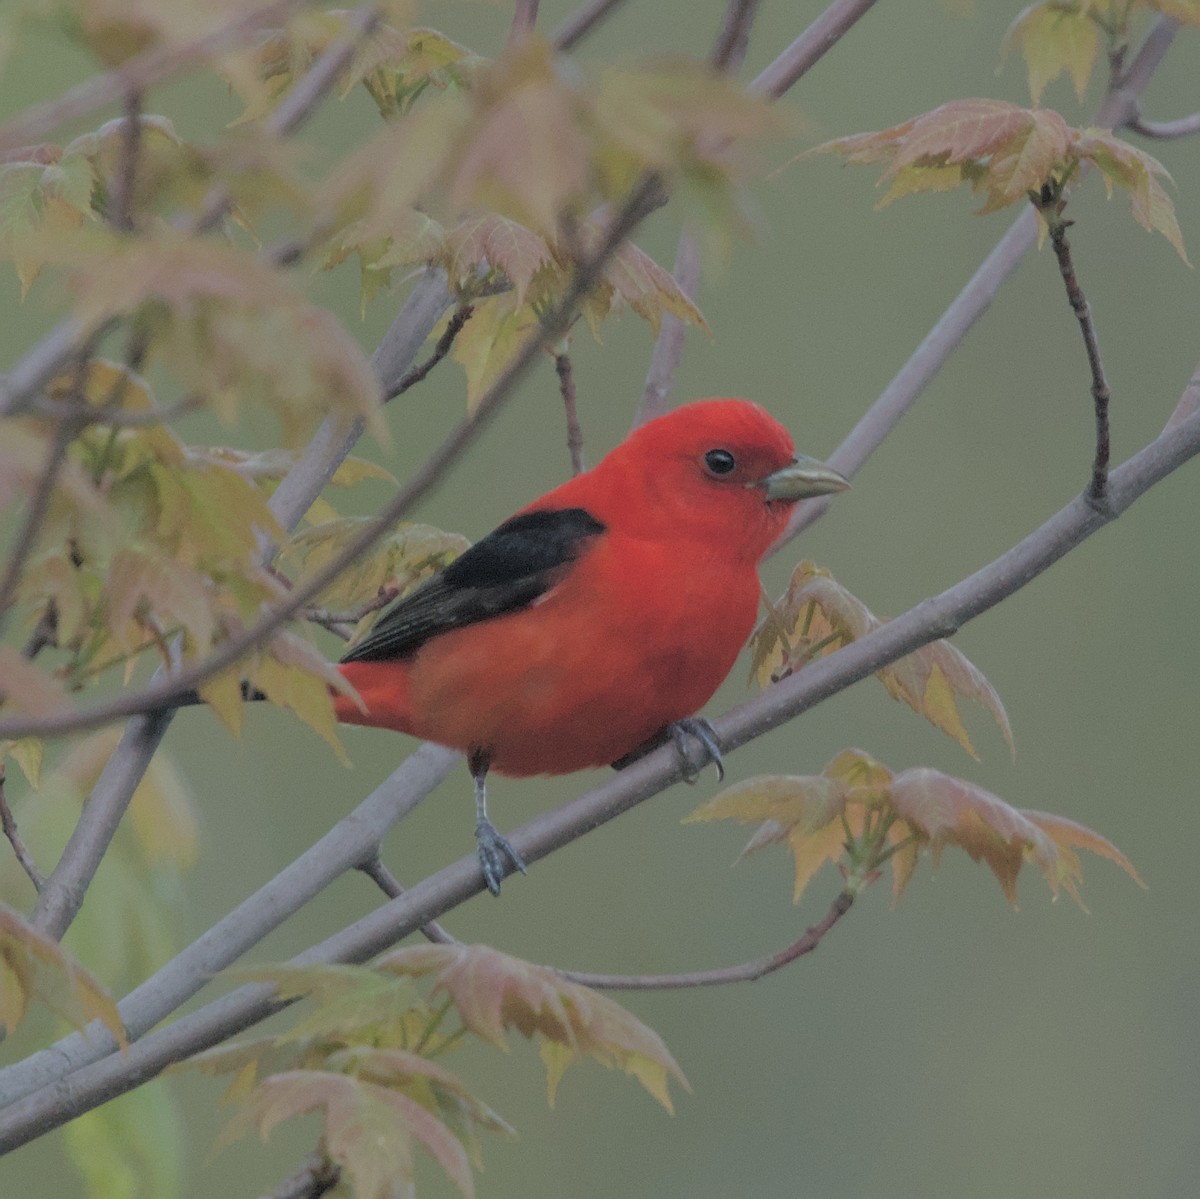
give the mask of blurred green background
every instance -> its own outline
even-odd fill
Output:
[[[1002,694],[1018,741],[1015,763],[985,718],[972,723],[979,764],[868,680],[728,760],[733,779],[765,771],[815,772],[844,746],[860,745],[896,769],[925,763],[972,780],[1019,806],[1051,810],[1094,827],[1129,854],[1150,887],[1145,894],[1107,862],[1086,861],[1086,915],[1027,877],[1014,913],[984,869],[951,853],[934,879],[923,869],[899,909],[876,887],[813,956],[755,985],[622,999],[666,1038],[694,1088],[668,1117],[631,1081],[586,1064],[569,1073],[550,1112],[537,1055],[523,1042],[508,1056],[473,1050],[452,1064],[521,1134],[486,1144],[480,1196],[808,1197],[1164,1197],[1194,1194],[1200,1172],[1200,947],[1196,770],[1200,465],[1181,471],[1064,562],[955,638]],[[813,556],[880,614],[898,613],[990,561],[1074,496],[1088,476],[1092,419],[1083,349],[1049,251],[1031,255],[919,403],[823,521],[765,568],[768,591],[779,592],[795,560]],[[757,240],[707,269],[699,299],[714,336],[690,335],[677,397],[742,394],[768,405],[810,454],[828,454],[895,372],[1009,223],[1006,214],[974,219],[966,194],[906,200],[874,214],[874,175],[822,158],[786,167],[753,187],[760,214]],[[675,788],[506,885],[502,901],[479,898],[448,918],[450,931],[543,962],[601,971],[665,971],[731,963],[782,947],[823,914],[840,881],[827,870],[793,910],[789,863],[781,850],[728,869],[745,838],[735,826],[680,826],[679,819],[717,789],[710,772],[693,789]],[[347,731],[352,771],[285,715],[256,711],[236,744],[202,711],[177,718],[167,743],[201,813],[202,858],[186,881],[189,940],[293,858],[374,787],[410,746],[390,733]],[[886,126],[957,96],[986,95],[1028,103],[1022,65],[1014,56],[997,75],[1001,38],[1019,3],[881,3],[787,98],[800,135],[770,151],[769,168],[823,138]],[[1158,433],[1197,363],[1200,283],[1163,239],[1145,234],[1093,178],[1071,200],[1077,263],[1096,316],[1113,396],[1114,459],[1126,458]],[[419,513],[423,520],[476,537],[567,472],[555,377],[547,362]],[[312,1148],[311,1129],[292,1129],[209,1156],[218,1087],[190,1077],[169,1082],[186,1113],[185,1196],[252,1195],[272,1189]],[[644,379],[652,339],[630,315],[597,346],[578,335],[573,360],[590,459],[622,438]],[[724,0],[632,0],[584,45],[585,64],[663,51],[707,54]],[[385,857],[402,880],[416,880],[470,847],[469,780],[462,770],[390,838]],[[388,412],[396,440],[384,460],[402,477],[462,412],[462,373],[448,364]],[[32,38],[0,78],[0,117],[53,94],[92,70],[77,52],[49,35]],[[369,883],[347,877],[266,943],[263,957],[281,959],[356,918],[379,901]],[[0,1162],[3,1194],[80,1194],[55,1135]],[[1146,112],[1167,119],[1197,108],[1200,34],[1181,34],[1145,97]],[[148,105],[194,135],[231,119],[237,105],[217,84],[194,81],[154,93]],[[577,794],[601,776],[493,784],[493,813],[504,829]],[[425,4],[420,18],[488,54],[503,42],[506,5]],[[1193,260],[1200,256],[1200,159],[1194,140],[1149,147],[1174,173],[1180,222]],[[825,7],[821,2],[766,3],[756,24],[744,76],[749,79]],[[354,266],[312,283],[369,350],[392,319],[399,292],[360,319]],[[10,276],[0,278],[0,364],[10,365],[51,318],[36,289],[23,306]],[[365,96],[323,111],[314,136],[334,147],[375,119]],[[673,258],[678,212],[654,216],[638,241],[668,266]],[[1063,80],[1044,99],[1078,125],[1099,101],[1099,79],[1082,109]],[[714,713],[746,697],[741,665],[710,707]],[[182,429],[193,440],[226,441],[235,435],[196,420]],[[422,1193],[452,1194],[449,1183],[422,1166]],[[550,30],[571,5],[545,2],[539,24]],[[385,498],[373,483],[355,501],[369,510]]]

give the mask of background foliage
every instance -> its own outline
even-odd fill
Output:
[[[517,1143],[488,1138],[480,1194],[776,1195],[957,1194],[988,1199],[1036,1191],[1078,1196],[1186,1194],[1197,1172],[1200,1049],[1193,1022],[1200,967],[1191,915],[1199,898],[1190,852],[1200,828],[1187,738],[1196,730],[1195,594],[1200,575],[1186,518],[1199,496],[1194,468],[1167,480],[1117,524],[955,639],[1003,696],[1017,742],[1015,763],[987,717],[969,725],[979,764],[868,683],[731,758],[735,774],[816,773],[845,744],[862,744],[897,771],[925,763],[968,778],[1020,807],[1052,810],[1092,826],[1123,847],[1150,888],[1143,894],[1102,862],[1090,866],[1084,890],[1090,917],[1025,882],[1017,915],[1000,902],[993,881],[954,857],[892,912],[879,887],[814,957],[756,985],[623,999],[664,1037],[693,1086],[670,1119],[618,1078],[585,1066],[568,1075],[548,1113],[541,1067],[527,1048],[469,1060],[475,1091],[521,1131]],[[1048,250],[1025,261],[979,326],[827,518],[765,570],[774,595],[801,556],[824,563],[877,613],[899,612],[989,560],[1077,492],[1087,478],[1092,419],[1079,340]],[[871,176],[819,158],[786,167],[753,190],[761,211],[756,240],[709,264],[698,300],[714,337],[690,336],[677,394],[745,394],[766,404],[813,454],[828,452],[898,367],[1005,227],[1005,215],[974,219],[965,194],[905,201],[874,215]],[[477,901],[454,914],[451,931],[533,960],[595,970],[674,970],[739,960],[782,945],[823,912],[838,880],[818,874],[798,911],[786,907],[792,869],[782,852],[727,870],[744,839],[734,827],[679,826],[678,819],[717,788],[707,775],[692,793],[677,788],[507,885],[501,903]],[[393,767],[406,745],[387,734],[348,732],[349,772],[309,733],[278,712],[252,712],[235,744],[207,713],[178,718],[167,744],[200,818],[197,861],[183,881],[166,868],[155,904],[184,889],[179,918],[188,940],[306,847]],[[878,6],[788,99],[801,134],[771,153],[782,164],[813,142],[893,124],[957,96],[984,94],[1028,105],[1027,81],[1014,55],[993,75],[1015,5],[916,3]],[[1143,234],[1093,179],[1072,199],[1073,242],[1098,322],[1112,387],[1116,459],[1155,436],[1194,367],[1198,284],[1164,239]],[[419,516],[473,537],[567,473],[556,380],[547,362]],[[168,1084],[187,1112],[183,1194],[265,1191],[311,1149],[311,1134],[292,1130],[203,1157],[221,1122],[214,1085],[188,1076]],[[597,346],[576,338],[575,373],[590,458],[622,437],[644,379],[651,338],[628,316]],[[584,61],[628,60],[649,45],[704,56],[725,4],[628,4],[580,50]],[[402,479],[464,409],[463,377],[448,364],[388,412],[393,444],[361,448]],[[412,880],[462,853],[468,798],[458,773],[388,841],[388,862]],[[4,68],[0,114],[56,93],[90,70],[64,42],[42,35]],[[262,947],[276,961],[368,910],[377,894],[358,878],[343,880]],[[235,118],[240,106],[217,83],[194,80],[167,88],[161,106],[191,136]],[[1195,107],[1196,35],[1179,38],[1143,101],[1148,113],[1172,117]],[[395,307],[383,298],[360,319],[357,270],[350,264],[313,284],[365,348],[376,344]],[[506,827],[579,792],[587,779],[495,783],[492,811]],[[484,52],[503,42],[509,14],[502,6],[439,4],[429,22]],[[1183,239],[1196,257],[1200,168],[1192,141],[1150,147],[1172,172]],[[54,1136],[0,1163],[5,1186],[76,1187]],[[743,72],[748,79],[824,5],[765,6]],[[19,307],[17,280],[0,277],[2,360],[11,361],[47,321],[36,291]],[[366,95],[322,109],[313,130],[318,155],[376,116]],[[1042,100],[1081,125],[1099,97],[1098,73],[1079,108],[1066,78],[1048,85]],[[662,262],[672,257],[678,213],[663,211],[637,240]],[[347,506],[379,507],[383,484],[364,483]],[[745,696],[739,672],[713,703],[717,711]],[[148,1130],[155,1106],[135,1097],[130,1123]],[[189,438],[220,442],[223,430],[196,417]],[[72,935],[119,945],[113,930],[77,928]],[[545,3],[540,20],[550,29],[568,6]],[[428,1193],[450,1193],[431,1169]]]

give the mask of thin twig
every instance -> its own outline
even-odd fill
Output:
[[[201,409],[206,401],[199,394],[191,394],[166,407],[155,407],[133,410],[125,410],[106,404],[102,406],[84,403],[74,404],[42,398],[36,399],[30,406],[30,412],[56,420],[71,420],[82,426],[90,424],[124,428],[142,428],[165,424]]]
[[[424,379],[438,363],[444,359],[452,347],[455,340],[474,312],[474,304],[467,303],[459,306],[450,318],[444,330],[429,357],[406,373],[394,386],[386,391],[384,397],[385,401],[396,398]]]
[[[710,61],[715,68],[722,71],[734,72],[739,69],[748,47],[750,30],[757,12],[759,0],[729,0],[729,6]]]
[[[107,105],[117,103],[132,92],[145,92],[150,86],[194,68],[206,65],[224,54],[247,45],[257,32],[283,24],[297,10],[314,6],[315,0],[275,0],[189,42],[156,47],[128,60],[119,68],[91,78],[52,100],[28,108],[0,126],[0,152],[39,141],[60,126],[79,119]]]
[[[336,1187],[341,1177],[341,1169],[323,1153],[317,1151],[312,1154],[301,1168],[282,1183],[278,1188],[262,1199],[318,1199]]]
[[[36,543],[38,534],[49,507],[60,472],[65,462],[70,444],[79,428],[73,421],[63,420],[55,427],[46,458],[27,508],[24,519],[14,535],[3,574],[0,578],[0,630],[6,622],[24,566]]]
[[[239,634],[226,640],[207,658],[169,678],[156,679],[140,690],[86,708],[37,718],[16,716],[0,719],[0,738],[64,734],[95,728],[129,716],[167,708],[173,700],[192,691],[257,648],[392,528],[405,512],[437,484],[453,462],[472,443],[540,353],[543,345],[563,335],[580,299],[585,296],[626,237],[651,210],[662,185],[658,175],[649,173],[639,182],[591,257],[578,264],[567,291],[468,415],[464,417],[393,499],[322,568],[295,587],[288,597]]]
[[[1089,365],[1096,427],[1094,459],[1088,493],[1091,502],[1101,506],[1105,503],[1110,452],[1109,408],[1111,395],[1101,360],[1097,337],[1088,302],[1078,280],[1066,234],[1072,222],[1052,215],[1050,219],[1050,237],[1070,305],[1079,323]]]
[[[130,91],[125,98],[120,150],[116,173],[109,192],[110,202],[108,219],[113,228],[122,232],[132,232],[134,228],[133,214],[139,153],[142,137],[142,92],[136,89]]]
[[[354,628],[363,617],[390,604],[399,595],[399,588],[395,586],[382,586],[375,596],[352,609],[342,612],[334,612],[321,608],[304,608],[299,615],[307,622],[316,623],[346,640],[352,635]]]
[[[1098,512],[1080,496],[989,565],[827,658],[823,658],[715,721],[722,745],[731,751],[916,649],[946,635],[1020,590],[1200,451],[1200,413],[1158,437],[1110,474],[1110,512]],[[0,1118],[0,1153],[5,1153],[144,1081],[170,1064],[246,1029],[281,1008],[272,986],[255,984],[222,997],[131,1044],[124,1054],[99,1032],[96,1045],[77,1032],[39,1058],[48,1085],[9,1107]],[[299,965],[326,961],[364,961],[485,888],[477,858],[469,854],[293,960]],[[535,862],[649,798],[683,775],[683,764],[671,748],[647,754],[610,781],[510,832],[510,840],[528,863]],[[122,1000],[121,1015],[130,1026],[133,1006]],[[71,1070],[69,1060],[91,1060],[91,1065]],[[70,1072],[70,1085],[53,1085]]]
[[[42,614],[22,651],[22,656],[29,660],[36,658],[44,648],[55,645],[57,641],[57,633],[58,615],[56,602],[52,598],[47,604]]]
[[[578,416],[575,386],[571,361],[568,352],[554,354],[554,363],[564,407],[567,432],[567,445],[573,475],[581,474],[585,469],[583,436]]]
[[[12,847],[15,857],[35,888],[35,891],[40,892],[45,883],[45,877],[37,866],[21,835],[7,800],[5,789],[6,776],[5,763],[0,761],[0,828]]]
[[[383,863],[377,845],[373,852],[355,867],[368,876],[391,899],[397,898],[405,893],[405,888]],[[459,944],[458,939],[449,934],[437,921],[431,920],[421,926],[419,931],[431,942],[445,944]]]
[[[507,38],[507,44],[510,48],[518,41],[532,34],[536,25],[539,6],[539,0],[515,0],[514,11]]]
[[[593,988],[609,990],[668,990],[722,985],[757,980],[814,951],[825,936],[850,909],[854,901],[854,895],[844,890],[835,899],[823,919],[807,929],[803,936],[783,950],[729,967],[685,973],[653,975],[622,975],[590,973],[567,970],[556,970],[566,979]]]
[[[721,742],[730,752],[919,647],[946,635],[1027,585],[1200,451],[1200,412],[1165,432],[1110,474],[1110,512],[1101,513],[1079,496],[1002,556],[961,582],[833,654],[825,657],[714,721]],[[138,1085],[173,1062],[222,1041],[280,1009],[273,986],[257,985],[239,989],[135,1041],[123,1054],[104,1033],[91,1028],[92,1041],[79,1032],[35,1056],[40,1090],[29,1091],[30,1061],[11,1066],[1,1077],[21,1080],[23,1097],[0,1116],[1,1154]],[[414,886],[402,895],[295,958],[296,963],[362,962],[481,891],[485,884],[473,853]],[[647,754],[611,780],[512,832],[509,839],[528,862],[536,861],[654,795],[681,777],[684,768],[676,752],[667,747]],[[158,994],[134,1001],[135,992],[119,1004],[132,1038],[173,1011]],[[307,862],[286,868],[306,883]],[[213,928],[214,940],[228,940],[227,930]],[[70,1074],[70,1086],[58,1083]]]
[[[824,459],[846,477],[851,479],[918,399],[958,345],[988,307],[1008,277],[1037,240],[1038,222],[1033,210],[1023,209],[916,349],[838,447]],[[1158,17],[1152,25],[1135,58],[1118,85],[1104,99],[1091,123],[1104,128],[1119,128],[1129,120],[1136,109],[1137,99],[1159,67],[1179,28],[1172,18]],[[823,516],[831,506],[827,498],[804,501],[797,505],[785,531],[771,552],[777,551]]]
[[[1156,140],[1170,140],[1194,135],[1200,132],[1200,112],[1194,113],[1182,118],[1168,121],[1156,121],[1146,118],[1139,111],[1126,122],[1126,127],[1137,134]]]
[[[776,99],[792,87],[820,58],[824,56],[851,27],[874,6],[875,0],[834,0],[825,11],[755,78],[747,89],[752,93]]]
[[[589,0],[573,14],[566,18],[553,35],[552,41],[556,49],[562,52],[569,51],[605,17],[609,15],[623,0]]]

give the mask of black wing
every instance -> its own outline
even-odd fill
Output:
[[[566,568],[605,526],[583,508],[572,508],[519,514],[505,522],[454,560],[446,569],[386,610],[367,635],[341,658],[342,662],[387,660],[411,655],[432,636],[526,607],[554,586]]]

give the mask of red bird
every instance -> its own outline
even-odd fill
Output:
[[[719,746],[706,722],[688,719],[709,700],[730,669],[755,624],[759,599],[758,563],[783,531],[795,502],[848,487],[844,477],[816,460],[797,455],[788,431],[757,405],[734,398],[691,403],[643,425],[595,466],[531,503],[465,552],[446,569],[385,611],[366,636],[346,652],[339,667],[366,707],[341,694],[334,698],[339,721],[398,730],[466,752],[476,786],[478,852],[487,886],[496,894],[506,872],[525,864],[486,816],[485,776],[489,768],[510,776],[565,773],[615,762],[683,730],[701,739],[720,766]]]

